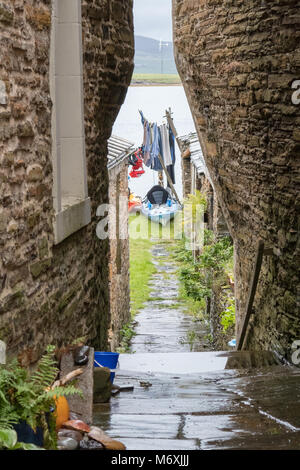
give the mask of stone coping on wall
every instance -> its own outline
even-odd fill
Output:
[[[73,202],[69,207],[67,207],[60,212],[56,214],[55,213],[54,226],[55,244],[58,244],[71,235],[82,228],[87,225],[91,222],[91,202],[89,197],[83,200],[76,203]]]

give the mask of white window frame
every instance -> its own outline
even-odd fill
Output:
[[[82,39],[81,0],[52,0],[52,14],[50,60],[50,92],[53,105],[52,112],[52,148],[53,170],[53,203],[55,211],[54,224],[54,232],[55,244],[59,243],[91,222],[91,203],[88,195],[85,144],[84,112]]]

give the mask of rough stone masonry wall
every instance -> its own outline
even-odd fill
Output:
[[[12,0],[0,2],[0,202],[0,338],[7,340],[9,353],[22,352],[23,362],[34,361],[48,343],[62,344],[86,334],[92,344],[100,348],[106,348],[109,318],[108,267],[108,242],[99,241],[96,235],[96,209],[99,204],[108,201],[108,177],[106,163],[106,142],[111,132],[112,125],[123,102],[133,69],[132,1],[118,0],[102,0],[82,1],[83,26],[83,51],[86,148],[88,172],[88,189],[92,204],[92,223],[67,239],[57,246],[53,244],[52,162],[51,157],[51,105],[49,87],[49,63],[51,8],[51,0]]]
[[[109,203],[114,206],[115,210],[111,215],[110,223],[112,227],[111,233],[113,235],[110,240],[110,258],[109,269],[110,291],[110,304],[111,318],[109,332],[109,346],[111,351],[115,351],[120,344],[120,331],[123,326],[129,322],[130,318],[129,260],[128,214],[128,165],[125,160],[119,165],[109,171]],[[118,223],[115,219],[118,218]]]
[[[249,343],[252,348],[271,348],[285,355],[289,353],[292,341],[300,338],[298,270],[299,266],[298,222],[297,205],[299,200],[300,106],[292,105],[292,82],[300,77],[300,28],[299,1],[291,0],[173,0],[174,41],[177,65],[189,100],[209,171],[235,244],[236,272],[237,321],[239,329],[244,311],[258,238],[262,238],[267,246],[275,247],[278,256],[264,257],[262,271],[257,293]]]

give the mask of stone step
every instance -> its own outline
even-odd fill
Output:
[[[129,450],[148,450],[261,449],[298,449],[300,444],[300,404],[299,395],[300,369],[271,364],[270,353],[261,354],[244,351],[238,352],[159,354],[133,354],[130,360],[127,354],[120,357],[120,368],[116,376],[116,383],[120,385],[132,384],[135,390],[112,398],[109,404],[96,405],[94,409],[94,421],[113,437],[122,440]],[[241,368],[233,369],[226,368],[226,361],[231,358],[235,358],[235,364],[240,364]],[[186,359],[192,365],[193,373],[187,371]],[[165,364],[170,366],[170,373],[161,372]],[[245,369],[245,364],[252,364],[263,366]]]
[[[228,369],[250,369],[254,367],[265,367],[278,364],[278,361],[274,355],[267,351],[263,352],[251,351],[218,351],[220,352],[211,351],[209,352],[198,352],[162,353],[158,352],[150,353],[121,354],[119,360],[120,370],[127,371],[150,373],[187,374],[200,374],[206,372],[213,372]]]

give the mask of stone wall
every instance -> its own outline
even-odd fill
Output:
[[[253,263],[258,239],[262,238],[267,246],[275,247],[276,255],[264,258],[249,338],[249,345],[253,348],[271,348],[284,355],[288,354],[292,341],[300,338],[298,273],[299,259],[297,204],[297,197],[299,193],[300,107],[292,103],[292,83],[300,77],[300,52],[299,45],[300,29],[299,2],[294,0],[271,1],[251,0],[173,0],[174,41],[177,66],[191,107],[208,169],[235,245],[236,273],[237,325],[239,330],[243,318]]]
[[[48,343],[62,344],[85,335],[94,346],[106,349],[109,320],[108,262],[109,244],[96,238],[96,207],[103,202],[108,202],[108,178],[106,157],[107,153],[106,142],[111,133],[112,125],[124,100],[133,69],[132,1],[118,0],[104,0],[82,1],[83,35],[84,97],[87,165],[88,169],[88,190],[92,205],[92,223],[58,245],[54,247],[53,222],[51,135],[51,103],[49,89],[49,60],[51,17],[51,0],[11,0],[0,3],[0,198],[0,338],[7,340],[9,353],[22,352],[24,362],[34,361]]]
[[[220,273],[214,273],[212,278],[211,291],[211,297],[206,297],[206,314],[209,320],[213,348],[217,350],[229,350],[228,341],[231,340],[234,333],[232,326],[225,334],[221,321],[221,315],[227,307],[229,299],[233,296],[232,287],[230,286],[229,277],[225,275],[220,276]],[[196,190],[200,191],[205,197],[207,204],[204,214],[204,228],[213,232],[212,241],[217,242],[223,237],[229,235],[227,225],[217,197],[210,180],[206,173],[198,173],[192,161],[190,161],[190,172],[183,173],[183,177],[191,179],[195,178],[192,190],[193,195]]]
[[[130,319],[130,300],[129,277],[129,248],[128,225],[128,163],[125,161],[119,165],[109,170],[109,202],[115,208],[110,215],[111,238],[110,241],[110,258],[109,269],[110,291],[110,304],[111,318],[109,332],[109,344],[111,351],[115,351],[120,344],[120,330]]]

